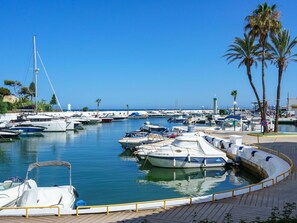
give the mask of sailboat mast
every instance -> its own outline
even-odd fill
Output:
[[[37,66],[37,62],[36,55],[37,55],[36,50],[36,42],[35,37],[37,36],[33,36],[33,71],[35,79],[35,110],[36,114],[38,111],[37,103],[38,99],[37,90],[37,75],[39,70]]]

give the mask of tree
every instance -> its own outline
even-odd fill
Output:
[[[290,55],[292,54],[290,53],[297,43],[297,38],[295,37],[291,42],[290,37],[290,35],[288,30],[282,30],[282,31],[277,34],[279,35],[273,36],[272,35],[271,40],[272,44],[268,44],[269,53],[270,57],[272,63],[275,64],[278,69],[278,82],[277,87],[276,108],[275,123],[274,132],[278,132],[278,124],[280,104],[281,86],[281,84],[283,73],[286,69],[288,65],[289,61],[293,61],[297,62],[297,54]]]
[[[53,105],[57,105],[57,102],[55,94],[53,94],[50,102],[50,105],[55,106]]]
[[[85,112],[89,110],[89,108],[87,107],[83,107],[82,111],[83,110]]]
[[[9,80],[4,80],[4,84],[7,86],[9,86],[13,88],[16,95],[17,93],[18,95],[18,91],[21,86],[22,86],[21,82],[17,81]]]
[[[262,49],[261,51],[262,75],[262,83],[263,99],[262,97],[263,103],[263,111],[261,114],[261,119],[266,121],[266,115],[267,105],[266,97],[265,74],[265,60],[267,59],[266,54],[266,49],[268,38],[269,36],[273,36],[274,34],[279,32],[281,28],[280,15],[279,11],[276,11],[276,5],[269,6],[266,2],[265,4],[258,5],[258,8],[252,12],[252,15],[246,17],[247,22],[249,23],[245,26],[245,30],[248,30],[251,35],[258,38],[260,44]],[[268,130],[267,126],[265,126],[263,131],[267,132]]]
[[[9,89],[2,87],[0,87],[0,97],[5,97],[3,96],[11,95],[11,93]]]
[[[0,114],[4,114],[7,113],[7,103],[3,102],[3,101],[0,97]]]
[[[23,98],[27,100],[28,100],[28,98],[31,94],[28,88],[26,87],[22,87],[18,92],[19,95]]]
[[[247,74],[250,85],[252,88],[256,98],[261,114],[263,113],[263,109],[262,106],[261,101],[256,88],[253,82],[252,76],[251,69],[253,65],[257,66],[257,58],[259,54],[259,45],[254,45],[254,41],[255,39],[254,37],[250,35],[244,34],[244,38],[242,39],[238,37],[235,38],[234,43],[230,45],[228,51],[227,49],[227,54],[224,55],[229,62],[230,63],[231,63],[238,60],[239,62],[238,68],[244,65],[246,68],[246,74]]]
[[[31,97],[31,101],[32,101],[36,94],[35,92],[36,92],[35,88],[36,90],[35,83],[33,82],[31,82],[29,86],[30,95]]]
[[[96,98],[97,111],[97,117],[99,117],[98,111],[99,113],[99,106],[101,101],[102,100],[98,98],[97,100]]]

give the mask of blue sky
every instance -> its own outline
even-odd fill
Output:
[[[252,0],[201,1],[183,0],[160,0],[156,1],[146,0],[31,0],[27,1],[11,0],[0,0],[0,73],[1,81],[7,79],[20,81],[27,87],[32,80],[32,36],[37,35],[37,47],[61,103],[65,109],[70,102],[73,108],[81,108],[85,106],[95,108],[97,98],[101,98],[100,108],[125,108],[127,103],[131,109],[164,108],[198,109],[212,106],[212,97],[217,96],[220,108],[232,107],[233,98],[229,95],[232,90],[238,90],[238,106],[243,107],[250,107],[255,98],[247,79],[244,68],[237,69],[237,63],[228,64],[223,56],[236,36],[243,37],[244,18],[264,1]],[[290,29],[292,38],[297,36],[297,18],[296,13],[297,1],[293,0],[266,1],[270,4],[276,4],[282,15],[281,19],[285,28]],[[291,97],[297,97],[297,63],[291,63],[284,74],[282,89],[281,103],[285,105],[288,92]],[[266,72],[267,98],[270,104],[275,104],[277,75],[276,67],[270,66]],[[39,97],[49,101],[53,93],[39,62],[40,73],[38,77]],[[260,68],[253,71],[255,83],[261,92]]]

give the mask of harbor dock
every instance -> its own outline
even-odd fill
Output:
[[[1,217],[0,222],[76,222],[151,222],[158,223],[165,222],[189,222],[198,221],[206,219],[222,223],[227,213],[230,213],[234,222],[238,222],[241,220],[250,221],[255,220],[257,216],[262,219],[266,219],[271,215],[272,208],[276,207],[281,210],[286,203],[292,203],[297,201],[296,172],[293,172],[287,179],[265,189],[213,202],[189,205],[178,207],[162,209],[146,210],[119,212],[111,212],[108,214],[90,214],[75,216],[44,216],[36,217],[31,216],[27,219],[24,217]],[[280,152],[288,156],[295,164],[297,159],[297,135],[282,135],[281,136],[259,137],[259,144],[264,147]],[[236,132],[237,135],[243,135],[243,143],[258,143],[257,137],[247,135],[246,133]],[[216,131],[209,133],[221,138],[229,138],[230,133]],[[294,209],[293,216],[297,213]]]

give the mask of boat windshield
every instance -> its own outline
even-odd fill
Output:
[[[187,141],[175,139],[172,144],[175,146],[183,148],[194,149],[200,149],[200,145],[199,142],[195,141]]]

